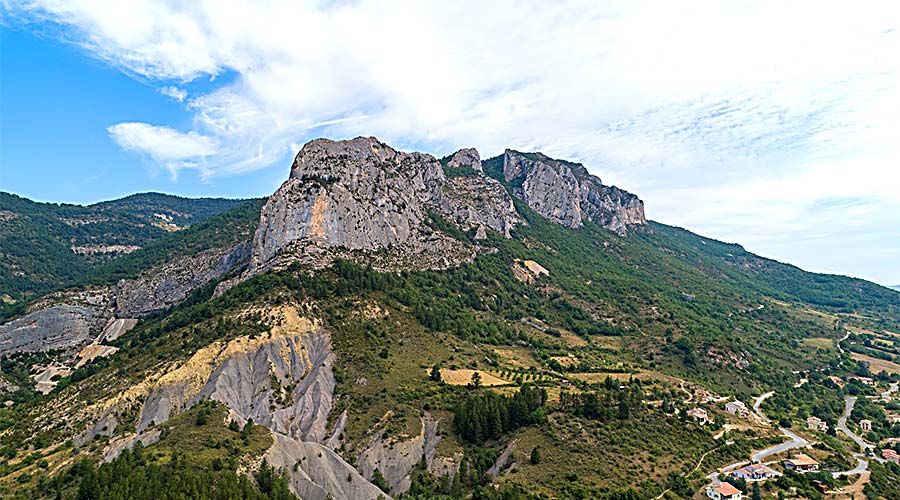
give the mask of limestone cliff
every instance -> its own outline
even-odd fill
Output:
[[[474,258],[477,249],[432,228],[429,212],[433,210],[466,229],[487,227],[506,234],[519,220],[503,187],[480,173],[480,160],[474,149],[455,155],[453,163],[477,168],[477,178],[448,179],[437,159],[428,154],[400,152],[373,138],[359,137],[348,141],[315,140],[306,144],[296,156],[289,178],[268,201],[261,212],[260,223],[254,236],[250,270],[251,275],[296,261],[316,268],[326,265],[337,257],[351,258],[364,253],[367,263],[381,269],[426,269],[445,268]]]
[[[614,186],[604,186],[598,177],[589,174],[584,165],[550,158],[540,153],[522,153],[507,149],[502,158],[504,180],[512,186],[514,194],[543,216],[568,227],[580,228],[586,220],[620,233],[626,232],[629,225],[646,224],[643,202],[636,196]]]

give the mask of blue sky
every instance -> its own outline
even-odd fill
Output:
[[[511,2],[234,2],[154,0],[77,2],[62,0],[0,2],[0,188],[38,200],[88,203],[146,190],[193,196],[265,196],[286,178],[292,154],[309,138],[374,135],[396,147],[442,154],[473,145],[487,158],[509,147],[580,161],[603,180],[637,193],[645,201],[649,218],[743,245],[749,250],[812,270],[861,276],[884,284],[900,284],[900,171],[897,167],[900,106],[900,2],[888,1],[851,5],[844,2],[707,1]]]

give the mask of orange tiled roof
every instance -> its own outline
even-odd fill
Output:
[[[717,489],[720,495],[729,496],[734,495],[741,492],[739,490],[728,482],[722,482]]]

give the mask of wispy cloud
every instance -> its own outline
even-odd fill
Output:
[[[209,171],[206,165],[206,159],[217,153],[218,148],[214,139],[194,132],[183,133],[166,126],[155,126],[144,123],[124,122],[109,127],[108,131],[112,139],[124,149],[144,153],[153,158],[156,162],[170,171],[174,178],[179,170],[185,168],[192,168],[200,170],[204,175],[209,175]]]
[[[650,216],[765,248],[799,231],[810,236],[830,233],[817,223],[853,227],[861,221],[874,231],[898,200],[896,165],[900,109],[900,2],[889,0],[853,4],[823,1],[674,2],[614,1],[418,2],[361,0],[353,2],[245,2],[138,0],[131,2],[38,0],[4,7],[18,22],[59,23],[68,39],[111,65],[156,83],[194,115],[187,142],[204,141],[203,154],[166,159],[159,137],[179,135],[148,133],[124,143],[172,169],[199,168],[206,177],[244,172],[281,162],[307,139],[318,136],[376,135],[400,147],[424,149],[441,154],[462,146],[477,146],[487,156],[508,147],[534,149],[584,162],[605,180],[640,194],[647,201]],[[864,219],[842,206],[820,201],[848,197],[871,200]],[[227,73],[236,77],[202,92],[193,82]],[[831,270],[827,262],[811,259],[813,267]],[[899,263],[892,279],[900,282]]]
[[[159,89],[160,94],[170,97],[175,100],[179,102],[183,102],[187,98],[188,94],[186,90],[175,86],[166,86]]]

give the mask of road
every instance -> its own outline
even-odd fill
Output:
[[[842,432],[853,440],[860,448],[860,452],[864,454],[867,449],[873,448],[873,446],[867,443],[860,437],[854,433],[847,427],[846,422],[854,407],[857,397],[853,396],[845,396],[845,407],[844,412],[838,420],[837,426]]]
[[[836,478],[850,475],[861,474],[868,469],[868,462],[865,457],[865,453],[867,449],[872,448],[872,445],[868,444],[860,437],[854,433],[847,427],[846,422],[854,407],[857,397],[853,396],[846,396],[844,412],[838,420],[837,425],[838,429],[854,441],[860,448],[860,452],[852,454],[857,460],[857,466],[853,469],[846,471],[833,472],[832,476]]]
[[[881,394],[882,398],[886,399],[890,398],[890,396],[893,392],[897,392],[900,388],[900,382],[895,382],[891,384],[890,383],[889,389],[884,392]]]
[[[791,440],[785,442],[757,452],[752,455],[751,458],[752,462],[759,463],[763,462],[769,456],[785,452],[789,450],[808,446],[811,443],[788,429],[781,427],[780,432]]]
[[[774,395],[774,391],[770,391],[759,396],[755,399],[752,407],[754,412],[764,423],[769,424],[770,420],[761,412],[760,407],[763,402],[770,397]]]

